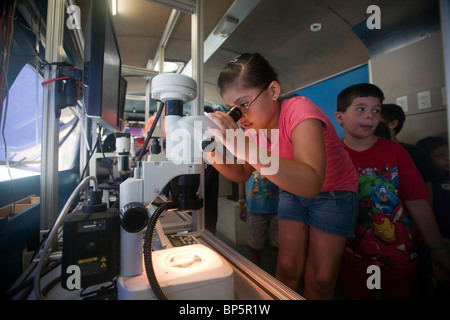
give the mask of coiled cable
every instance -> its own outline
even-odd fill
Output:
[[[160,300],[168,300],[166,295],[160,286],[156,278],[153,266],[152,257],[152,245],[154,232],[156,225],[158,219],[161,214],[169,210],[176,210],[179,208],[179,204],[178,200],[173,202],[165,202],[158,207],[154,212],[151,217],[144,237],[144,244],[143,249],[144,257],[144,261],[147,277],[151,287],[156,296]]]

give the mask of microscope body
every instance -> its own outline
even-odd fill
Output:
[[[203,171],[203,164],[178,164],[168,161],[154,162],[146,161],[141,163],[141,176],[137,177],[129,178],[120,185],[120,208],[124,208],[127,204],[134,203],[140,203],[147,207],[152,204],[166,186],[177,177],[185,175],[201,175]],[[122,225],[121,230],[121,254],[120,275],[126,277],[137,276],[142,274],[143,270],[142,258],[143,236],[143,231],[129,232]]]
[[[213,134],[207,129],[216,125],[206,116],[183,116],[183,104],[196,98],[196,83],[191,78],[176,74],[160,74],[152,79],[152,97],[163,102],[165,109],[165,123],[166,141],[165,156],[150,156],[148,161],[138,162],[133,177],[124,181],[120,186],[121,229],[120,238],[121,245],[120,272],[117,283],[119,299],[159,299],[164,298],[185,299],[234,299],[233,270],[229,263],[212,250],[201,244],[197,244],[180,248],[175,247],[153,251],[151,239],[157,219],[164,210],[172,210],[187,212],[193,212],[203,208],[203,200],[198,194],[201,189],[204,166],[203,158],[204,152],[214,151]],[[170,182],[171,190],[170,200],[156,206],[152,204]],[[227,113],[236,121],[242,116],[239,107]],[[200,264],[193,267],[187,267],[185,260],[187,257]],[[166,264],[173,259],[184,262],[179,267]],[[164,286],[170,293],[165,294],[158,282],[157,275],[161,278]],[[143,230],[147,224],[150,215],[150,220],[146,231],[144,244]],[[156,272],[153,266],[153,255],[157,265]],[[165,235],[157,233],[161,240]]]
[[[202,136],[192,128],[180,128],[180,122],[183,122],[183,104],[196,97],[196,84],[194,80],[188,77],[176,74],[161,74],[152,79],[152,97],[161,101],[165,104],[165,119],[166,145],[165,156],[149,157],[151,161],[143,161],[137,164],[134,175],[120,184],[120,206],[121,210],[131,205],[131,214],[129,219],[122,219],[121,223],[120,246],[121,256],[120,271],[118,284],[119,298],[152,298],[149,290],[141,290],[141,286],[147,288],[148,284],[147,278],[143,276],[144,271],[143,264],[143,230],[147,221],[143,215],[151,215],[147,208],[151,205],[169,183],[177,181],[177,177],[182,177],[187,175],[195,177],[194,181],[199,181],[204,169],[202,154],[197,151],[193,153],[194,147],[192,141]],[[195,195],[198,190],[198,185],[186,187]],[[123,221],[131,221],[128,225]],[[142,230],[138,225],[142,224]]]

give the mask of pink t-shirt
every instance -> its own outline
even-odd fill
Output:
[[[245,132],[250,139],[273,153],[278,153],[280,157],[294,161],[294,155],[291,134],[295,127],[304,120],[311,119],[316,119],[321,121],[323,125],[323,130],[326,153],[326,169],[325,180],[321,192],[325,192],[341,190],[347,190],[358,193],[358,180],[355,168],[347,152],[344,148],[332,124],[326,114],[306,97],[298,97],[282,100],[281,109],[276,137],[273,141],[273,145],[268,142],[265,134],[259,134],[259,142],[254,132]]]

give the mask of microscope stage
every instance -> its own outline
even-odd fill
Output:
[[[200,244],[195,244],[186,246],[154,251],[152,254],[153,265],[157,280],[168,299],[178,300],[187,299],[194,300],[198,299],[209,300],[218,300],[223,299],[230,300],[234,299],[234,287],[233,270],[229,263],[212,250],[205,246]],[[157,299],[150,288],[145,269],[142,275],[135,277],[119,277],[118,286],[119,288],[118,293],[119,299],[131,300],[146,299]]]

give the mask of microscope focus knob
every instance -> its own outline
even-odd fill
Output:
[[[120,221],[121,225],[124,229],[126,231],[130,233],[136,233],[142,230],[147,226],[149,219],[147,208],[141,203],[137,202],[133,202],[124,206],[120,211]]]

